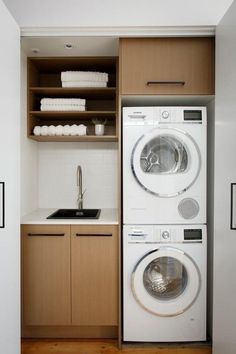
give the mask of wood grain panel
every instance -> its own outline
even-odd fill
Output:
[[[24,326],[22,330],[22,337],[25,338],[72,338],[76,339],[81,338],[81,339],[90,338],[108,338],[113,339],[117,338],[118,334],[118,330],[117,326]]]
[[[147,345],[138,344],[129,346],[124,346],[121,351],[117,347],[116,342],[111,340],[91,341],[78,341],[64,340],[60,341],[50,340],[41,341],[33,340],[22,341],[22,349],[21,354],[83,354],[87,353],[96,354],[115,354],[119,353],[140,354],[211,354],[212,350],[210,346],[200,346],[190,344],[182,345],[161,345],[156,344],[147,346]]]
[[[72,325],[88,326],[90,325],[97,326],[116,326],[118,323],[118,251],[117,226],[113,225],[83,225],[77,226],[71,225],[71,253],[72,285]]]
[[[195,95],[210,95],[214,94],[214,74],[215,70],[214,63],[214,38],[124,38],[120,40],[121,51],[120,49],[121,71],[121,95],[140,94],[144,95],[157,94],[169,94],[184,95],[188,94]],[[146,85],[150,81],[184,81],[185,85],[171,84],[162,84]]]
[[[70,225],[24,225],[23,228],[23,321],[24,325],[68,325],[71,323],[70,278]]]

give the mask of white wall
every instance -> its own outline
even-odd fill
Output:
[[[104,0],[59,0],[20,0],[4,0],[21,27],[44,27],[65,26],[69,27],[74,26],[78,27],[81,26],[179,26],[216,25],[222,17],[233,0],[197,0],[180,0],[176,1],[170,0]]]
[[[76,171],[77,165],[81,165],[83,174],[83,187],[86,191],[84,197],[84,208],[117,208],[117,188],[118,184],[117,179],[117,143],[44,143],[38,145],[38,170],[39,176],[38,193],[38,204],[40,208],[73,208],[78,207],[76,203],[78,192],[76,184]]]
[[[0,354],[16,354],[20,352],[20,264],[19,258],[20,248],[20,229],[19,206],[19,194],[20,188],[19,177],[19,164],[20,130],[19,126],[20,120],[20,37],[19,28],[9,13],[2,1],[0,0],[0,46],[1,50],[0,63],[0,76],[1,80],[0,91],[0,181],[4,181],[6,190],[5,199],[5,228],[0,228]]]
[[[215,231],[214,236],[214,285],[213,322],[213,354],[220,354],[224,353],[231,354],[236,354],[236,338],[235,334],[236,324],[236,307],[235,303],[236,285],[236,278],[235,274],[236,266],[236,258],[235,254],[236,246],[236,230],[230,230],[230,185],[232,182],[236,183],[236,73],[236,3],[235,1],[217,28],[216,39],[216,105],[215,146],[215,197],[214,220]]]
[[[38,207],[38,157],[37,142],[28,139],[27,136],[27,58],[23,51],[21,51],[21,125],[21,129],[20,133],[21,139],[21,201],[21,215],[27,214]]]

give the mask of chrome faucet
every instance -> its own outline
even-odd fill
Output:
[[[83,209],[83,198],[85,191],[83,193],[82,188],[82,169],[80,165],[78,165],[77,168],[77,178],[78,194],[77,202],[78,204],[78,209]]]

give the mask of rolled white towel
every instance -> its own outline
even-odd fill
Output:
[[[64,136],[68,136],[71,135],[71,126],[69,125],[65,125],[63,128],[63,134]]]
[[[43,104],[40,106],[40,110],[43,111],[85,111],[85,106],[81,105],[71,104],[72,105],[55,104]]]
[[[62,136],[63,134],[63,126],[61,125],[57,125],[55,128],[55,135],[58,136]]]
[[[78,135],[82,136],[87,134],[87,127],[85,125],[81,124],[79,125],[78,126],[77,131],[77,135]]]
[[[103,87],[107,87],[107,82],[103,82],[89,81],[63,81],[62,83],[62,87],[67,88],[72,87],[70,88],[76,87],[74,88],[85,87],[98,87],[102,88]]]
[[[54,125],[50,125],[48,129],[48,135],[51,136],[55,136],[56,132],[56,127]]]
[[[43,136],[47,136],[48,134],[48,126],[45,125],[41,127],[41,135]]]
[[[41,135],[41,127],[39,126],[35,126],[33,130],[34,135],[39,136]]]
[[[41,104],[53,104],[72,105],[76,104],[77,105],[84,105],[86,104],[86,100],[85,99],[75,98],[42,98],[40,101]]]
[[[61,73],[61,81],[100,81],[107,82],[108,80],[108,74],[106,73],[101,72],[85,71],[67,71]]]
[[[74,136],[78,135],[77,132],[77,127],[79,127],[75,124],[74,123],[71,127],[71,135]]]

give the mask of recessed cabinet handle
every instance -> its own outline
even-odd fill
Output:
[[[65,236],[65,233],[28,233],[28,236]]]
[[[79,237],[81,236],[82,237],[86,236],[97,237],[101,236],[106,237],[112,237],[112,233],[106,233],[108,234],[104,233],[101,234],[100,232],[99,235],[97,232],[96,234],[90,233],[88,234],[76,233],[76,236]]]
[[[185,81],[147,81],[147,86],[152,85],[183,85],[181,86],[185,85]]]

